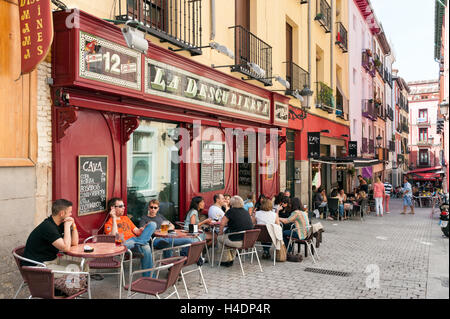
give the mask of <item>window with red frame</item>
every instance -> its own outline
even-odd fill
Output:
[[[426,122],[428,119],[428,114],[427,109],[420,109],[419,112],[419,117],[417,118],[422,119]]]
[[[427,141],[428,139],[428,128],[419,128],[419,141]]]

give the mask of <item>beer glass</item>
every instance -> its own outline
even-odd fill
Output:
[[[161,225],[161,232],[165,234],[168,232],[169,228],[169,222],[167,221],[163,221]]]

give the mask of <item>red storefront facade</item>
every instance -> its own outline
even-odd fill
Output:
[[[55,34],[52,51],[52,76],[54,80],[52,91],[54,106],[52,111],[53,149],[53,199],[66,198],[74,203],[73,214],[83,238],[100,228],[108,216],[103,210],[105,201],[113,197],[123,197],[129,214],[141,215],[147,212],[145,205],[152,198],[161,200],[161,209],[167,208],[171,219],[184,220],[192,196],[202,196],[208,208],[215,193],[241,194],[245,186],[259,194],[274,196],[279,190],[279,146],[278,135],[288,123],[288,98],[245,82],[150,43],[147,55],[128,48],[120,28],[86,13],[79,12],[79,28],[67,28],[65,21],[72,12],[54,12]],[[255,164],[249,165],[247,170],[238,163],[240,158],[247,160],[251,157],[250,144],[256,144]],[[240,130],[255,131],[258,143],[248,143],[249,138],[241,139]],[[277,135],[270,140],[269,129]],[[242,175],[247,172],[247,182]],[[181,135],[181,130],[190,134]],[[151,190],[160,185],[157,191]]]

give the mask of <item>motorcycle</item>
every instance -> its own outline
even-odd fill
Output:
[[[441,213],[440,216],[440,226],[442,231],[446,237],[449,237],[449,202],[448,198],[449,194],[448,193],[443,196],[443,200],[441,205],[440,206]]]

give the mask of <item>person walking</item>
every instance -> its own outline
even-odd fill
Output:
[[[412,197],[413,195],[412,191],[412,187],[410,183],[409,183],[406,175],[403,177],[404,185],[402,189],[403,197],[403,212],[400,214],[406,214],[406,210],[408,205],[411,209],[411,214],[414,214],[414,205],[412,201]]]
[[[376,211],[377,216],[383,216],[383,200],[385,197],[385,190],[384,185],[381,181],[379,177],[377,177],[374,186],[374,195]]]
[[[386,214],[390,214],[389,207],[389,203],[391,195],[392,189],[392,185],[386,180],[384,184],[385,191],[385,195],[383,203],[383,206]]]

